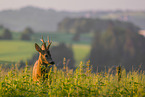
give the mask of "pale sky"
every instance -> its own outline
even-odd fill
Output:
[[[54,9],[63,11],[61,10],[72,11],[76,11],[93,10],[119,10],[117,9],[126,10],[145,10],[145,0],[0,0],[0,12],[1,10],[12,9],[17,9],[27,6],[33,6],[42,8],[47,9],[51,8]]]

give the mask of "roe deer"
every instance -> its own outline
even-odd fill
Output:
[[[37,61],[35,63],[33,69],[33,81],[39,81],[40,78],[44,79],[43,80],[44,82],[45,78],[48,78],[48,75],[50,68],[49,66],[54,64],[54,62],[51,57],[51,55],[49,49],[50,46],[52,42],[51,43],[48,36],[48,46],[46,46],[46,41],[45,43],[42,36],[42,39],[39,40],[41,40],[43,44],[42,43],[41,49],[37,43],[35,43],[35,48],[39,53],[39,57]]]

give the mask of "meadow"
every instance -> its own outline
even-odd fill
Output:
[[[43,81],[37,82],[33,82],[32,79],[32,67],[29,67],[29,63],[28,65],[26,61],[26,67],[23,69],[18,69],[18,67],[16,63],[20,61],[21,60],[25,61],[33,56],[31,55],[35,53],[36,53],[34,46],[35,41],[36,42],[41,45],[40,39],[42,34],[39,33],[32,36],[32,41],[23,41],[19,39],[20,35],[21,34],[13,33],[14,39],[12,40],[0,40],[0,64],[5,64],[11,64],[11,68],[6,71],[5,72],[1,65],[0,68],[0,97],[35,97],[40,97],[38,96],[47,97],[57,97],[55,96],[62,97],[116,97],[129,97],[145,97],[145,72],[143,71],[135,71],[133,70],[129,72],[126,72],[126,70],[122,68],[122,72],[120,73],[121,77],[117,74],[117,70],[111,69],[111,68],[107,71],[102,72],[98,73],[91,72],[92,68],[89,61],[85,63],[85,60],[89,53],[91,48],[91,39],[92,35],[91,34],[89,35],[85,34],[81,36],[82,41],[78,42],[75,42],[71,40],[73,36],[72,34],[68,34],[48,33],[50,34],[43,33],[43,37],[44,36],[50,35],[53,42],[52,46],[54,46],[58,44],[58,43],[65,42],[66,44],[70,44],[72,45],[72,49],[74,53],[74,57],[76,62],[77,68],[76,70],[69,70],[67,66],[66,68],[66,63],[65,61],[63,62],[64,68],[60,70],[55,66],[52,67],[50,73],[47,75],[49,75],[49,79],[47,79],[44,83]],[[87,39],[87,41],[83,40]]]
[[[31,36],[32,40],[30,41],[26,41],[20,40],[21,33],[12,32],[13,38],[13,40],[0,40],[0,64],[7,63],[16,63],[20,61],[20,60],[27,61],[27,59],[30,59],[34,53],[38,53],[37,52],[35,49],[34,44],[37,43],[40,45],[41,45],[41,41],[40,40],[41,36],[44,36],[44,39],[47,40],[46,38],[48,38],[45,36],[50,36],[50,38],[52,41],[53,42],[51,47],[57,45],[59,43],[64,43],[70,45],[72,45],[72,49],[74,53],[74,58],[77,65],[80,61],[84,61],[88,54],[89,54],[90,50],[91,46],[90,48],[91,42],[92,34],[87,34],[81,35],[82,39],[81,41],[77,42],[72,41],[74,34],[58,33],[36,33]],[[87,40],[88,41],[84,41],[85,37]]]
[[[2,40],[4,41],[0,41],[0,61],[1,65],[3,63],[16,63],[20,61],[20,60],[27,61],[27,59],[30,59],[34,53],[38,53],[37,52],[35,49],[33,40],[32,42],[27,41],[13,40]],[[73,50],[76,63],[80,62],[81,60],[85,60],[85,59],[89,53],[90,49],[90,46],[89,45],[81,44],[83,45],[78,44],[74,44],[73,46],[72,44],[72,50]],[[52,46],[58,44],[54,42],[52,45]],[[40,41],[39,44],[41,44]]]
[[[120,78],[117,74],[113,73],[111,73],[111,69],[103,73],[92,73],[91,70],[90,66],[89,61],[87,63],[83,63],[81,62],[78,68],[74,71],[70,70],[65,66],[65,61],[64,63],[64,67],[62,70],[58,70],[56,66],[53,66],[53,68],[48,75],[49,75],[49,79],[42,82],[40,79],[40,82],[33,82],[32,79],[32,68],[27,66],[26,65],[25,69],[19,70],[18,71],[17,66],[12,68],[9,72],[6,72],[1,69],[0,74],[0,96],[3,97],[41,97],[39,96],[46,97],[145,97],[145,72],[142,72],[134,71],[126,73],[125,69],[123,69],[121,73],[121,78],[119,82],[118,78]]]
[[[1,47],[0,45],[0,61],[15,62],[19,62],[17,61],[22,60],[26,61],[28,58],[32,58],[31,57],[34,52],[34,43],[30,42],[23,41],[19,41],[13,40],[15,41],[11,40],[1,40],[0,43]]]

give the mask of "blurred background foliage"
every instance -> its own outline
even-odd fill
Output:
[[[123,15],[124,12],[111,12],[116,16],[113,20],[108,17],[104,17],[110,12],[104,12],[104,14],[99,13],[93,14],[90,13],[90,17],[85,17],[85,12],[81,14],[81,13],[58,13],[53,10],[49,10],[49,15],[53,13],[54,16],[52,20],[58,25],[52,27],[53,31],[47,31],[46,26],[52,28],[45,22],[53,22],[51,21],[43,21],[51,17],[46,17],[42,19],[45,27],[44,32],[41,24],[39,27],[35,27],[31,25],[27,26],[23,30],[19,29],[13,29],[16,27],[9,27],[1,23],[0,30],[0,63],[5,65],[2,67],[8,68],[12,64],[18,64],[19,68],[25,67],[26,60],[31,67],[38,58],[38,53],[35,51],[34,44],[36,42],[41,45],[40,39],[43,34],[46,41],[46,36],[50,35],[50,37],[53,42],[51,49],[51,54],[56,65],[59,69],[63,67],[63,60],[65,57],[68,64],[69,69],[75,69],[78,65],[80,61],[86,62],[84,61],[90,60],[90,62],[93,67],[93,72],[99,71],[99,72],[111,67],[115,67],[119,65],[123,67],[128,71],[134,69],[145,70],[145,40],[144,36],[139,33],[144,27],[134,23],[133,18],[135,14],[130,14],[130,21],[125,21],[119,18],[119,15],[116,15],[119,13]],[[24,10],[31,11],[38,10],[38,12],[41,16],[38,9],[32,8],[33,10],[27,10],[31,8],[30,6],[26,9],[19,10],[24,13]],[[56,23],[55,16],[59,14],[59,17]],[[10,13],[4,11],[3,14]],[[133,13],[132,11],[127,13]],[[41,21],[39,24],[42,22],[40,18],[39,20]],[[20,15],[17,14],[16,17]],[[40,31],[40,27],[41,29],[43,31]],[[29,14],[26,15],[29,17]],[[0,14],[0,18],[2,18],[1,16]],[[41,11],[44,13],[46,12]],[[29,18],[32,20],[34,19]],[[19,22],[14,22],[17,23]]]

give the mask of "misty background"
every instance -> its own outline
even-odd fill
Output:
[[[7,0],[2,0],[0,3],[0,45],[1,43],[0,52],[0,64],[7,64],[4,68],[8,68],[10,64],[15,63],[19,63],[19,68],[24,67],[26,59],[28,61],[29,65],[33,65],[37,59],[38,55],[33,47],[35,42],[42,43],[38,40],[43,36],[50,36],[54,44],[51,49],[53,59],[54,59],[58,68],[62,68],[63,62],[63,58],[66,57],[70,69],[75,69],[81,60],[85,62],[90,60],[90,64],[94,67],[93,70],[95,72],[104,70],[105,68],[109,68],[120,65],[125,68],[129,71],[134,67],[134,69],[138,69],[145,70],[145,37],[144,39],[145,31],[145,6],[144,8],[145,1],[143,0],[105,0],[60,0],[62,1],[54,0],[14,0],[11,2]],[[10,48],[13,50],[9,50],[10,44],[17,48]],[[31,47],[27,49],[23,49],[26,47]],[[15,56],[14,60],[11,58]],[[5,45],[9,43],[9,46]],[[7,53],[8,49],[10,53]]]

